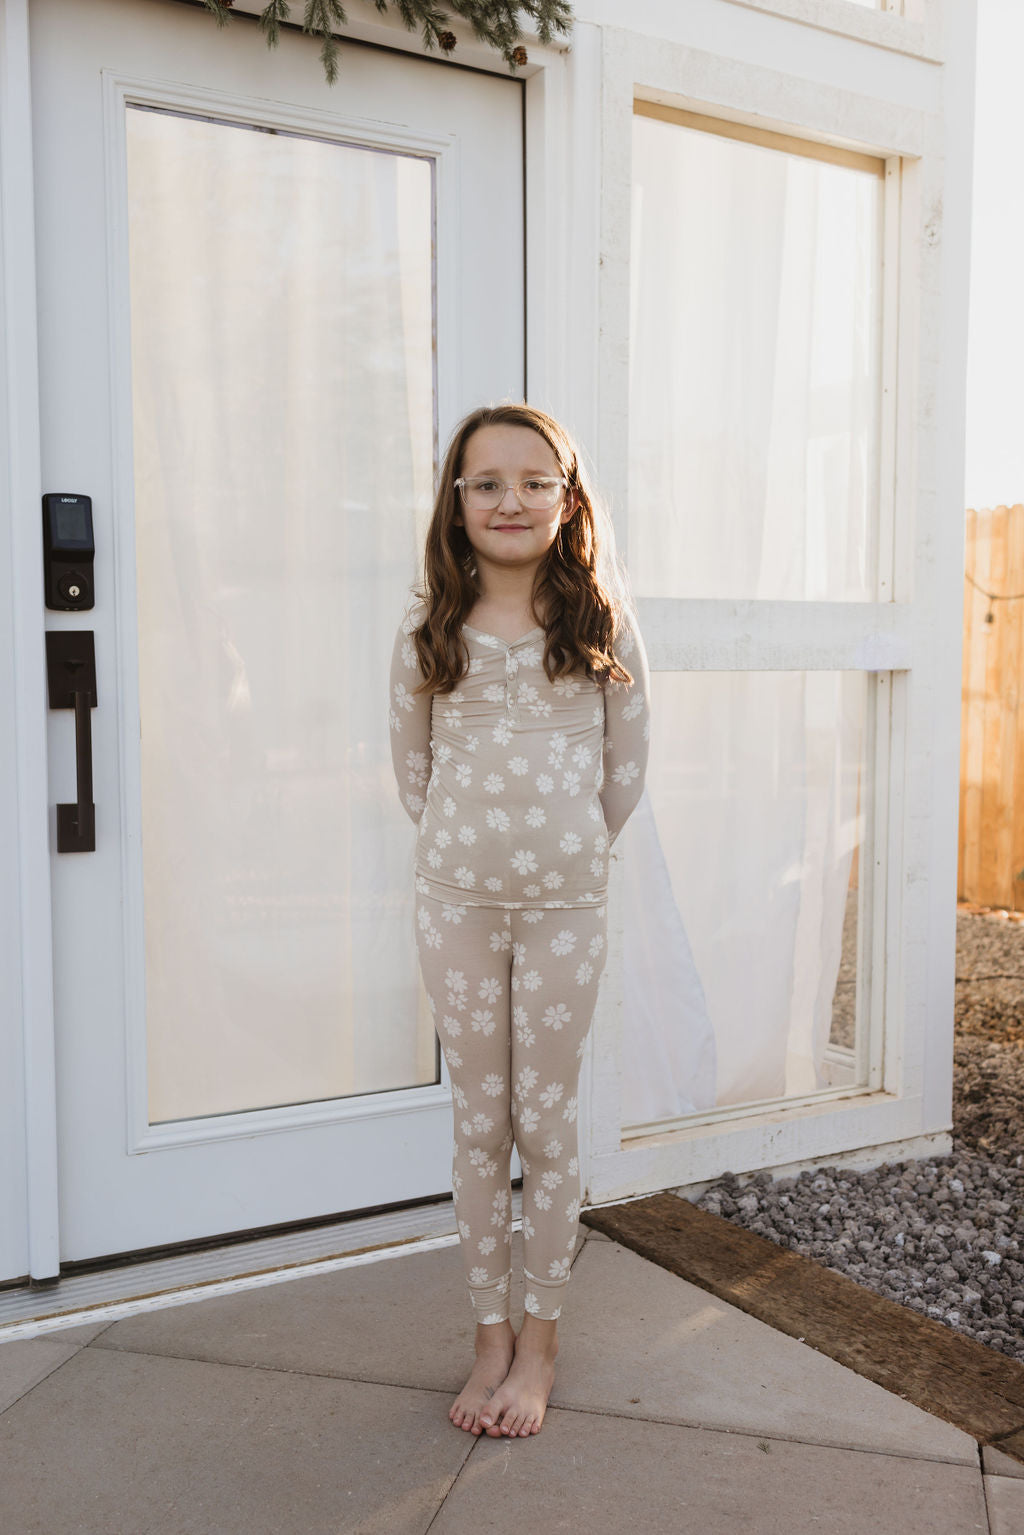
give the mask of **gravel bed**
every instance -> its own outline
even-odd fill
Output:
[[[957,915],[957,968],[954,1052],[953,1150],[948,1156],[882,1165],[865,1172],[826,1166],[773,1182],[770,1170],[741,1178],[730,1172],[707,1188],[695,1204],[840,1272],[880,1294],[927,1315],[1024,1363],[1024,924],[997,915],[960,910]]]

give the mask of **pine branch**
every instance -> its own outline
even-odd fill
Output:
[[[501,54],[512,71],[529,61],[521,40],[520,14],[534,24],[541,44],[550,45],[556,33],[565,37],[572,31],[573,15],[571,0],[443,0],[443,5],[431,0],[373,0],[378,13],[384,14],[392,6],[408,31],[420,29],[424,47],[429,50],[436,46],[448,54],[456,48],[456,38],[449,28],[450,15],[459,16],[471,26],[476,37]],[[320,58],[329,84],[337,80],[339,45],[335,29],[348,23],[342,0],[305,0],[302,31],[321,39]],[[278,44],[281,24],[290,18],[290,0],[269,0],[259,15],[259,24],[271,49]],[[233,0],[203,0],[220,28],[227,24]]]

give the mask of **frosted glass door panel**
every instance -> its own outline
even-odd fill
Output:
[[[882,175],[638,115],[634,118],[631,286],[629,563],[636,592],[645,596],[793,600],[874,600],[877,521]]]
[[[729,1106],[781,1099],[858,1083],[857,1011],[860,868],[868,804],[865,733],[867,695],[875,674],[821,671],[656,673],[652,673],[652,736],[648,788],[654,831],[641,826],[622,835],[653,837],[670,878],[634,893],[646,926],[666,935],[676,951],[652,950],[644,963],[673,974],[672,1003],[657,1019],[658,1046],[668,1064],[656,1084],[628,1081],[623,1117],[632,1124]],[[671,905],[671,911],[651,908],[654,900]],[[672,1061],[680,1062],[678,1080],[672,1080]]]
[[[401,1088],[439,1081],[434,1033],[420,988],[412,929],[407,823],[395,811],[386,734],[386,668],[396,612],[402,611],[416,526],[429,511],[434,457],[433,165],[429,159],[140,108],[127,112],[147,1028],[151,1120],[155,1122]]]

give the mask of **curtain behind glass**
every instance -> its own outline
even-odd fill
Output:
[[[151,1118],[158,1120],[320,1099],[436,1080],[433,1032],[421,999],[408,905],[411,881],[405,821],[395,810],[386,736],[386,661],[412,567],[417,522],[430,505],[433,458],[432,166],[424,160],[145,110],[127,110],[148,1041]]]

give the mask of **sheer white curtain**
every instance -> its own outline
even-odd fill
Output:
[[[863,601],[873,596],[882,184],[877,174],[638,116],[635,120],[628,564],[637,597]],[[655,998],[673,988],[679,1004],[651,1010],[646,1055],[630,1064],[625,1122],[640,1123],[708,1107],[800,1093],[821,1086],[854,849],[863,836],[864,673],[792,672],[654,674],[649,822],[625,849],[638,902],[628,908],[626,954],[629,996]],[[638,936],[640,925],[677,936],[653,948]],[[666,1048],[678,1064],[665,1073]],[[713,1053],[715,1085],[706,1088]]]
[[[421,995],[412,936],[408,825],[395,808],[383,699],[394,626],[409,584],[410,554],[431,499],[433,459],[432,167],[425,160],[135,108],[127,112],[148,1053],[151,1118],[158,1120],[307,1101],[435,1080],[435,1038]]]

